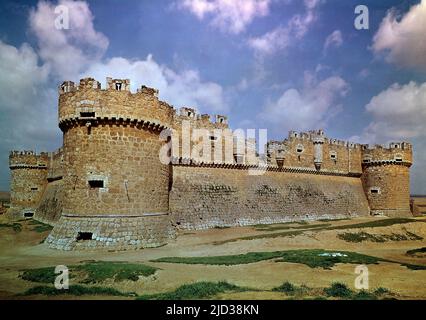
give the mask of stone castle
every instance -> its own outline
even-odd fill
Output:
[[[10,155],[11,183],[11,216],[33,217],[54,226],[46,241],[53,248],[66,250],[104,248],[114,250],[160,246],[174,238],[178,229],[203,229],[217,227],[276,223],[300,220],[329,219],[382,214],[388,216],[410,216],[409,169],[412,163],[412,145],[405,142],[373,147],[327,138],[322,130],[300,133],[292,132],[282,141],[268,141],[264,158],[256,152],[256,142],[252,139],[241,140],[229,129],[226,117],[217,115],[213,123],[208,115],[198,115],[192,108],[182,108],[178,111],[158,98],[158,90],[143,86],[134,93],[130,92],[130,80],[107,78],[107,89],[102,89],[99,82],[91,78],[85,78],[77,85],[70,81],[63,82],[59,89],[59,127],[63,133],[63,147],[52,153],[36,153],[29,151],[12,151]],[[215,157],[187,154],[197,140],[184,141],[184,130],[199,129],[208,137],[203,140],[203,146],[208,145]],[[171,162],[160,161],[160,155],[165,146],[170,146],[167,152]],[[231,141],[232,148],[225,147]]]

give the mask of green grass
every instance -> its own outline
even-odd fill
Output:
[[[272,289],[272,291],[277,292],[281,292],[286,294],[290,296],[295,296],[295,295],[299,296],[308,294],[311,290],[310,288],[304,285],[298,286],[295,285],[287,281],[281,285]]]
[[[335,282],[336,283],[332,283],[330,287],[324,289],[324,291],[327,296],[334,297],[345,298],[349,298],[353,295],[353,291],[350,289],[344,284],[343,283]]]
[[[23,271],[23,272],[19,277],[24,280],[33,282],[44,283],[51,283],[53,284],[57,275],[56,273],[55,275],[55,267],[45,267],[43,268],[31,269],[27,269]]]
[[[269,252],[255,252],[237,255],[217,256],[191,257],[166,257],[152,260],[152,262],[174,263],[191,264],[218,265],[236,265],[252,263],[273,259],[277,262],[283,262],[304,264],[312,268],[318,268],[331,269],[336,263],[357,264],[376,264],[380,262],[386,262],[397,263],[412,270],[425,270],[426,266],[402,263],[348,251],[334,251],[319,249],[301,249],[299,250],[293,250]],[[333,256],[334,253],[340,253],[341,255]]]
[[[330,254],[335,252],[319,249],[303,250],[295,250],[268,252],[256,252],[238,255],[218,256],[196,257],[169,257],[161,258],[151,261],[156,262],[178,263],[191,264],[222,265],[235,265],[253,263],[266,260],[274,259],[278,262],[287,262],[304,264],[312,268],[322,267],[323,268],[328,269],[332,267],[337,263],[370,264],[378,263],[382,259],[352,252],[338,251],[347,256],[339,256],[335,257],[323,255],[321,254]]]
[[[421,247],[423,248],[420,248],[409,250],[405,253],[410,256],[415,256],[420,253],[421,254],[426,254],[426,247]]]
[[[68,290],[63,289],[59,290],[54,287],[48,286],[37,286],[29,289],[20,295],[28,296],[29,295],[43,295],[47,296],[66,295],[80,296],[85,295],[90,295],[113,296],[135,296],[135,293],[127,293],[121,292],[113,288],[107,287],[88,287],[80,285],[71,285]]]
[[[94,283],[101,282],[107,279],[113,279],[116,281],[130,280],[135,281],[139,280],[139,276],[149,276],[155,273],[159,269],[154,267],[153,267],[142,264],[138,264],[122,262],[96,261],[92,262],[85,262],[84,264],[71,267],[73,269],[87,273],[87,277],[82,283]]]
[[[278,287],[272,289],[271,291],[284,293],[294,299],[319,299],[336,298],[350,300],[375,300],[388,297],[394,295],[391,291],[382,287],[377,288],[371,291],[366,290],[354,291],[349,288],[346,284],[338,282],[332,283],[329,287],[323,288],[310,288],[304,285],[298,286],[287,281]]]
[[[265,227],[260,227],[262,226],[256,227],[257,232],[258,231],[268,231],[287,230],[303,230],[321,228],[331,226],[331,224],[323,224],[305,225],[297,226],[285,225],[279,224],[281,225],[268,225]]]
[[[48,232],[46,231],[51,231],[53,228],[53,226],[49,225],[39,221],[32,219],[29,222],[30,225],[34,225],[35,227],[31,230],[39,233]]]
[[[81,283],[89,284],[90,283],[98,283],[112,278],[115,281],[121,281],[126,280],[137,281],[140,276],[148,276],[153,274],[160,269],[142,264],[137,264],[122,262],[90,261],[82,264],[69,266],[70,273],[74,278],[78,275],[82,276]],[[21,279],[34,282],[43,283],[53,283],[57,275],[54,272],[55,267],[46,267],[42,268],[30,269],[23,270],[23,272],[20,276]]]
[[[246,288],[242,288],[232,284],[227,283],[222,281],[217,283],[211,282],[199,282],[191,284],[186,284],[179,287],[175,290],[170,292],[156,294],[146,295],[142,295],[137,298],[139,300],[179,300],[200,299],[204,299],[216,296],[218,294],[226,292],[239,292],[249,290]]]
[[[384,219],[359,223],[339,226],[333,226],[326,229],[329,230],[351,229],[357,228],[365,228],[386,227],[391,226],[397,224],[403,224],[417,222],[426,222],[425,220],[412,219],[408,218],[388,218]]]
[[[216,245],[220,245],[241,240],[249,240],[264,239],[269,238],[267,239],[282,237],[292,237],[303,234],[304,232],[305,231],[295,230],[296,231],[279,232],[275,233],[271,233],[258,235],[235,238],[230,239],[221,241],[216,241],[212,244]]]
[[[391,241],[397,241],[418,240],[423,240],[423,238],[415,234],[410,232],[406,232],[406,234],[399,234],[393,233],[389,235],[379,234],[374,235],[366,232],[359,232],[357,233],[344,233],[336,235],[338,238],[347,242],[352,242],[357,243],[365,241],[377,242],[381,243]]]
[[[352,229],[361,228],[370,228],[391,226],[397,224],[401,224],[417,222],[426,222],[426,220],[413,219],[407,218],[388,218],[384,219],[353,224],[348,224],[337,226],[333,226],[329,224],[317,224],[305,226],[294,227],[288,226],[295,223],[291,222],[277,225],[260,225],[255,225],[256,230],[261,231],[290,230],[289,231],[273,233],[267,233],[256,235],[229,239],[221,241],[216,241],[212,243],[215,245],[219,245],[242,240],[247,240],[266,239],[282,237],[292,237],[304,234],[306,231],[319,232],[317,231],[334,230]],[[412,234],[414,238],[417,235]],[[308,224],[305,220],[304,223]]]
[[[0,228],[9,228],[13,229],[13,231],[17,232],[21,232],[22,230],[22,225],[19,223],[0,223]]]

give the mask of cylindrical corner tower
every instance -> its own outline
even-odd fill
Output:
[[[405,216],[411,216],[410,205],[410,182],[409,169],[412,164],[412,146],[408,143],[391,143],[388,149],[378,145],[373,148],[368,148],[368,146],[364,146],[362,152],[362,163],[363,171],[362,178],[364,189],[370,205],[371,214],[376,214],[394,217]]]
[[[59,126],[63,132],[64,176],[64,189],[65,195],[61,219],[47,240],[54,247],[65,249],[105,247],[115,249],[124,249],[128,247],[144,247],[162,245],[173,233],[168,218],[169,165],[161,163],[159,159],[160,148],[166,143],[159,136],[161,131],[169,126],[172,121],[173,109],[159,102],[155,90],[141,90],[135,94],[131,94],[129,80],[123,80],[107,78],[107,90],[102,90],[99,82],[91,78],[81,79],[78,88],[72,82],[66,82],[60,87],[59,106]]]
[[[46,153],[37,154],[32,151],[12,151],[9,156],[9,166],[11,170],[11,203],[10,212],[13,217],[32,217],[45,189],[46,185],[48,154]]]

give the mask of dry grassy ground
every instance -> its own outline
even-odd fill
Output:
[[[66,252],[49,249],[42,241],[50,232],[28,220],[18,222],[22,228],[10,226],[11,222],[0,220],[0,299],[134,299],[136,295],[128,296],[93,294],[79,296],[71,295],[44,295],[36,294],[23,296],[19,295],[31,288],[42,285],[52,285],[22,279],[23,270],[60,265],[77,266],[86,260],[105,261],[120,261],[159,268],[153,274],[130,280],[126,279],[118,281],[108,277],[94,284],[84,284],[116,289],[121,292],[132,292],[138,295],[155,294],[173,291],[180,286],[201,281],[216,282],[223,281],[246,289],[243,291],[233,290],[212,294],[207,298],[232,299],[264,299],[315,298],[323,288],[329,287],[333,282],[342,282],[354,291],[355,269],[357,264],[349,263],[338,263],[330,268],[312,267],[304,263],[280,262],[275,259],[264,260],[257,262],[232,265],[216,265],[155,262],[156,259],[168,257],[193,257],[238,255],[253,252],[264,252],[309,249],[325,249],[333,252],[346,251],[372,256],[386,261],[381,261],[376,264],[368,264],[370,289],[384,287],[392,293],[392,297],[398,299],[426,299],[426,270],[412,270],[406,264],[426,267],[426,256],[424,252],[406,254],[410,250],[426,247],[426,218],[418,218],[400,223],[396,220],[390,220],[389,226],[380,226],[385,218],[368,217],[349,220],[327,221],[275,225],[263,227],[244,227],[181,232],[177,240],[163,247],[136,251],[116,252]],[[287,281],[297,286],[306,285],[312,291],[294,296],[272,290]],[[71,284],[85,278],[79,273],[70,280]],[[358,238],[367,236],[363,242]],[[370,223],[368,228],[362,223]]]

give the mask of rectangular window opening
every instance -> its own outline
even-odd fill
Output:
[[[95,116],[95,112],[80,112],[80,117],[87,118],[94,118]]]
[[[78,232],[76,240],[79,241],[84,240],[82,241],[87,240],[92,240],[93,234],[94,233],[88,232]]]
[[[104,188],[104,181],[102,180],[90,180],[88,181],[90,188],[96,189],[94,188]]]
[[[30,218],[34,216],[34,213],[32,212],[24,212],[24,217],[26,218]]]
[[[31,191],[36,191],[39,189],[37,187],[33,187],[32,186]]]
[[[379,189],[372,189],[370,190],[371,194],[379,194]]]

